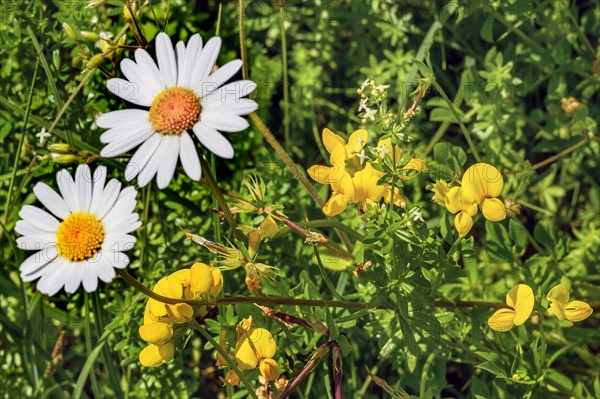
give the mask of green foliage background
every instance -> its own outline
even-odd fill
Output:
[[[427,162],[428,171],[404,185],[409,207],[421,207],[426,223],[395,235],[396,226],[376,211],[367,214],[368,224],[358,219],[353,207],[337,218],[363,239],[355,253],[357,262],[371,260],[375,266],[359,280],[345,266],[319,270],[312,247],[287,229],[261,248],[260,261],[281,269],[276,282],[263,281],[263,294],[312,299],[343,299],[388,305],[394,309],[353,312],[341,309],[284,307],[285,312],[328,326],[344,351],[344,392],[347,397],[374,398],[389,395],[423,397],[600,397],[598,315],[571,327],[550,319],[525,325],[500,335],[487,327],[490,309],[435,307],[434,299],[502,301],[510,288],[521,281],[530,285],[543,306],[548,289],[561,282],[571,286],[571,297],[592,302],[600,300],[598,265],[599,248],[598,115],[600,9],[595,1],[444,1],[341,0],[294,2],[247,1],[244,14],[250,78],[258,84],[259,114],[301,169],[325,161],[319,132],[325,127],[345,136],[361,126],[356,89],[367,78],[389,86],[389,107],[399,114],[412,104],[419,71],[414,59],[424,62],[428,53],[435,78],[458,110],[456,117],[438,90],[431,88],[405,133],[412,138],[412,152]],[[55,397],[88,396],[141,398],[247,396],[244,388],[222,388],[210,345],[193,333],[178,345],[174,362],[155,369],[142,368],[136,359],[143,343],[136,332],[142,321],[145,298],[119,278],[90,296],[83,292],[47,298],[19,279],[18,268],[25,254],[14,248],[14,228],[21,205],[35,203],[32,187],[37,180],[52,184],[59,168],[34,134],[48,128],[86,72],[84,57],[101,51],[81,35],[77,46],[60,27],[66,21],[76,31],[109,31],[116,35],[125,24],[120,1],[108,1],[88,9],[85,1],[47,1],[2,1],[1,12],[0,195],[2,206],[0,302],[0,396],[5,397]],[[218,207],[208,188],[181,175],[164,192],[151,185],[139,191],[139,211],[143,221],[129,271],[148,287],[171,272],[198,261],[213,262],[216,256],[186,240],[178,226],[217,242],[232,240],[231,231],[212,210]],[[432,202],[428,185],[438,178],[450,179],[475,161],[457,121],[466,126],[483,161],[509,172],[503,197],[520,202],[521,215],[496,225],[479,220],[469,238],[454,247],[456,235],[446,211]],[[210,159],[222,188],[247,196],[241,178],[258,174],[266,184],[266,204],[284,204],[287,217],[335,239],[332,225],[263,139],[254,124],[246,131],[228,135],[237,152],[233,161]],[[143,9],[139,23],[153,56],[153,37],[163,29],[176,41],[199,32],[205,40],[218,31],[224,42],[218,64],[240,57],[238,2],[153,1]],[[106,76],[96,70],[55,127],[50,143],[65,142],[96,155],[101,149],[95,115],[125,106],[105,88]],[[288,379],[298,373],[324,337],[300,327],[288,330],[252,306],[220,307],[216,318],[206,323],[215,338],[221,325],[232,330],[239,319],[251,315],[276,336],[279,361]],[[294,394],[300,399],[331,396],[331,362],[323,361]],[[224,294],[248,295],[243,270],[225,272]],[[68,333],[64,359],[44,376],[60,329]],[[561,110],[561,98],[575,96],[583,106],[572,116]],[[118,74],[117,60],[134,54],[127,48],[101,66],[108,72]],[[101,160],[122,181],[126,159]],[[534,165],[584,140],[584,145],[541,168]],[[386,393],[367,376],[365,365],[391,386]],[[249,214],[238,217],[241,225],[258,226],[263,216]],[[368,124],[373,145],[382,133]],[[135,38],[128,31],[126,44],[136,46]],[[318,186],[323,199],[328,187]]]

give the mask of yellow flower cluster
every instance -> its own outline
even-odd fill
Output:
[[[139,353],[139,359],[141,364],[148,367],[155,367],[172,360],[174,353],[174,344],[173,339],[184,324],[190,322],[196,314],[203,315],[207,310],[203,307],[196,309],[185,303],[171,304],[166,304],[150,298],[147,303],[144,314],[144,323],[139,329],[140,337],[149,344]],[[156,294],[175,299],[201,299],[209,301],[215,298],[221,290],[223,284],[222,275],[219,269],[207,265],[203,263],[196,263],[189,269],[182,269],[158,281],[153,290]]]
[[[277,348],[276,343],[271,333],[267,329],[256,327],[251,316],[240,321],[236,327],[235,340],[235,349],[234,354],[235,360],[240,370],[252,370],[258,367],[261,374],[267,381],[274,381],[278,379],[280,375],[280,369],[277,361],[273,359]],[[224,379],[225,384],[236,385],[239,383],[239,378],[234,370],[230,370]]]
[[[550,306],[547,312],[550,315],[554,315],[560,320],[567,320],[571,322],[578,322],[586,319],[592,314],[593,310],[588,303],[576,300],[570,301],[570,297],[568,289],[565,285],[559,284],[550,290],[547,296]]]
[[[500,332],[505,332],[514,327],[522,324],[529,319],[533,311],[535,303],[535,298],[532,288],[524,284],[518,284],[511,289],[507,295],[506,302],[509,308],[498,309],[488,320],[488,325],[492,330]],[[568,288],[561,283],[550,290],[547,296],[550,306],[546,313],[549,315],[554,315],[560,320],[567,320],[573,322],[579,322],[589,317],[593,311],[589,304],[581,301],[569,301],[569,295]]]
[[[495,167],[486,163],[478,163],[469,167],[464,174],[459,186],[450,187],[448,183],[439,179],[434,186],[434,199],[437,203],[446,207],[448,211],[455,215],[454,224],[460,237],[467,236],[473,225],[473,218],[480,208],[486,220],[494,222],[500,221],[506,218],[506,209],[504,203],[497,198],[501,195],[504,184],[502,175]]]
[[[384,176],[383,172],[377,170],[372,166],[376,161],[369,161],[362,163],[359,159],[368,138],[368,132],[363,129],[354,131],[347,142],[341,137],[325,127],[322,133],[323,144],[330,155],[330,166],[314,165],[308,169],[308,173],[311,178],[321,184],[329,184],[332,189],[332,195],[323,208],[323,212],[329,216],[334,216],[343,212],[349,204],[356,203],[364,211],[368,205],[376,203],[383,198],[388,204],[393,200],[395,205],[400,206],[406,203],[397,188],[392,189],[392,185],[377,185],[378,181]],[[395,153],[395,159],[400,159],[401,152],[397,145],[393,150],[391,139],[380,140],[375,150],[382,155]],[[418,159],[412,159],[404,168],[414,170],[419,173],[423,170],[425,165],[423,161]],[[401,178],[406,180],[415,176],[402,176]]]

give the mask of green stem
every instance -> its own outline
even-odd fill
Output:
[[[434,80],[430,81],[447,104],[450,110],[457,122],[465,138],[474,157],[477,162],[481,162],[481,158],[472,140],[469,132],[462,121],[458,114],[454,105],[450,100],[445,92],[441,86]]]
[[[232,229],[233,233],[237,240],[243,243],[247,242],[247,238],[237,229],[237,224],[233,215],[227,203],[224,198],[222,193],[218,186],[214,177],[212,174],[209,166],[204,158],[203,154],[200,154],[200,162],[204,177],[208,185],[216,199],[220,207],[224,214],[225,218]]]
[[[365,302],[339,301],[300,299],[276,296],[260,297],[230,297],[218,298],[211,302],[195,299],[179,299],[166,297],[158,294],[149,289],[123,269],[119,269],[115,272],[135,288],[147,296],[160,302],[168,304],[174,304],[185,303],[194,306],[228,305],[243,304],[278,305],[303,306],[312,306],[331,307],[353,309],[368,309],[368,304]],[[505,303],[499,302],[473,301],[436,301],[435,305],[441,307],[475,307],[498,308],[506,307]],[[377,308],[385,309],[394,307],[388,307],[382,306]]]
[[[193,320],[193,325],[196,330],[213,345],[213,346],[226,361],[228,364],[240,378],[240,380],[246,388],[250,396],[256,399],[258,398],[253,387],[244,374],[239,368],[236,363],[232,360],[230,356],[215,340],[196,320]]]
[[[60,121],[66,110],[87,81],[92,75],[95,69],[89,71],[80,82],[74,91],[62,107],[48,130],[48,133],[51,133],[57,125],[59,121]],[[70,132],[67,128],[67,141],[69,141],[69,136]]]
[[[243,79],[248,79],[248,73],[247,58],[245,40],[244,17],[245,8],[244,4],[244,0],[239,0],[239,21],[238,19],[239,27],[240,51],[242,62],[242,75]]]
[[[314,247],[314,251],[318,266],[324,282],[325,284],[331,292],[333,296],[341,300],[344,300],[343,296],[338,293],[335,287],[326,272],[321,260],[318,249],[317,247]]]
[[[278,4],[279,10],[280,31],[282,52],[281,56],[282,60],[283,90],[283,107],[284,115],[283,119],[284,131],[284,145],[286,150],[290,151],[290,130],[289,107],[289,87],[288,74],[287,51],[284,8],[285,6],[285,0],[279,0]]]
[[[450,122],[444,121],[439,127],[434,135],[427,145],[423,156],[426,157],[433,148],[439,141],[442,138],[450,124]],[[453,101],[454,105],[458,107],[462,103],[463,99],[463,94],[462,85],[463,84],[459,83],[459,88]]]
[[[23,145],[30,113],[33,96],[35,81],[37,77],[37,74],[40,63],[40,57],[38,57],[31,82],[30,90],[27,102],[25,114],[20,138],[17,147],[16,153],[14,154],[15,158],[13,164],[12,174],[9,185],[3,219],[3,224],[7,224],[8,212],[12,198],[12,194],[18,166]]]
[[[540,340],[541,342],[539,350],[540,350],[540,369],[537,378],[539,378],[543,375],[543,371],[546,366],[546,352],[547,346],[543,326],[544,313],[542,311],[539,315],[538,328],[539,326]]]
[[[123,393],[120,386],[118,377],[114,367],[115,362],[111,355],[111,352],[107,344],[102,347],[102,357],[105,364],[104,366],[108,373],[110,384],[112,385],[114,394],[117,397],[123,397]],[[105,332],[104,321],[102,314],[103,312],[103,308],[99,292],[98,290],[93,293],[94,308],[96,319],[97,332],[98,336],[102,336]]]
[[[85,318],[84,322],[85,338],[85,342],[86,354],[88,358],[92,350],[92,343],[91,322],[90,313],[91,315],[90,302],[91,299],[88,293],[84,291],[84,308]],[[90,378],[92,387],[92,391],[95,397],[100,397],[100,393],[95,373],[92,370],[90,373]]]
[[[144,207],[142,215],[142,223],[143,227],[142,234],[144,240],[144,244],[141,249],[140,256],[140,263],[139,267],[142,271],[145,264],[146,264],[147,252],[147,247],[149,246],[148,221],[150,202],[151,194],[151,190],[152,184],[148,184],[144,191]]]
[[[249,115],[249,116],[263,136],[272,147],[285,164],[291,171],[295,178],[298,179],[307,190],[312,199],[316,202],[319,207],[323,207],[325,203],[320,197],[317,191],[302,173],[284,149],[255,112]]]

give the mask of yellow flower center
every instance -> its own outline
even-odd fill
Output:
[[[104,229],[102,224],[93,214],[80,212],[76,212],[71,214],[61,222],[56,232],[57,241],[56,245],[60,255],[72,262],[80,261],[88,259],[94,256],[101,247],[104,239]]]
[[[154,99],[149,111],[150,122],[157,132],[166,135],[175,134],[179,134],[191,128],[197,121],[202,107],[199,99],[193,91],[188,89],[176,86],[168,88],[160,92]]]

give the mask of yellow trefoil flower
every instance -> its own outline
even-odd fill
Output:
[[[569,302],[570,297],[568,289],[564,284],[559,284],[551,289],[547,295],[550,305],[547,312],[550,315],[554,315],[560,320],[567,320],[573,322],[577,322],[582,321],[589,317],[592,314],[593,310],[588,303],[581,301],[574,300]]]
[[[465,190],[461,187],[453,187],[446,193],[445,200],[445,204],[448,211],[456,215],[454,221],[454,225],[458,232],[460,237],[464,237],[471,229],[473,225],[473,216],[475,216],[477,212],[477,205],[473,202],[465,198],[463,192]]]
[[[445,202],[447,194],[450,189],[449,183],[442,179],[438,179],[435,183],[432,189],[434,195],[433,199],[438,205],[445,206]]]
[[[250,370],[258,367],[263,377],[269,381],[273,381],[279,379],[280,371],[279,366],[273,358],[276,352],[276,343],[271,333],[267,330],[263,328],[258,328],[252,323],[252,319],[248,318],[241,321],[236,328],[236,338],[235,357],[239,367],[243,370]]]
[[[467,202],[474,202],[480,207],[485,218],[490,221],[495,222],[500,221],[506,218],[506,210],[503,202],[497,198],[501,195],[504,185],[503,178],[499,170],[493,166],[486,163],[477,163],[468,168],[463,176],[461,183],[463,190],[463,195]]]
[[[148,367],[155,367],[170,361],[174,354],[174,344],[173,339],[177,326],[191,321],[195,314],[206,314],[205,306],[195,309],[186,303],[166,304],[150,298],[146,305],[143,324],[139,329],[140,337],[150,344],[139,353],[139,359],[141,364]],[[183,269],[175,272],[159,281],[152,290],[156,293],[166,297],[177,299],[203,299],[208,301],[214,299],[219,293],[223,284],[222,276],[220,270],[202,263],[196,263],[189,269]]]
[[[512,327],[520,325],[529,319],[534,307],[535,299],[532,288],[524,284],[518,284],[510,290],[506,297],[506,303],[511,309],[504,308],[498,310],[489,318],[488,323],[489,327],[494,331],[503,332],[509,331]]]
[[[354,203],[358,204],[361,210],[365,211],[368,205],[376,203],[383,198],[388,204],[391,200],[393,191],[394,205],[402,206],[406,203],[398,188],[393,188],[389,185],[377,185],[378,182],[384,174],[373,167],[373,163],[378,161],[367,162],[362,165],[355,156],[362,151],[368,138],[368,133],[364,130],[356,130],[350,137],[348,142],[328,129],[324,129],[322,136],[325,147],[330,155],[330,166],[313,165],[307,170],[312,179],[322,184],[329,184],[332,189],[332,195],[323,208],[323,212],[329,216],[334,216],[343,212],[349,204]],[[411,159],[404,169],[415,170],[419,173],[424,169],[424,161],[417,159]],[[392,149],[391,138],[380,141],[377,148],[384,154],[391,154]],[[401,156],[401,149],[397,145],[394,149],[395,153],[395,159],[399,160]],[[416,175],[399,176],[404,181],[412,178]]]
[[[391,158],[397,162],[401,159],[402,154],[402,150],[398,145],[394,146],[394,151],[392,154],[392,142],[391,138],[386,138],[388,139],[379,140],[378,144],[378,148],[385,148],[385,153],[390,155]],[[425,163],[423,160],[416,158],[412,158],[404,167],[404,169],[409,170],[414,170],[418,173],[412,175],[408,175],[400,176],[401,180],[409,180],[415,177],[422,172],[425,168]]]

